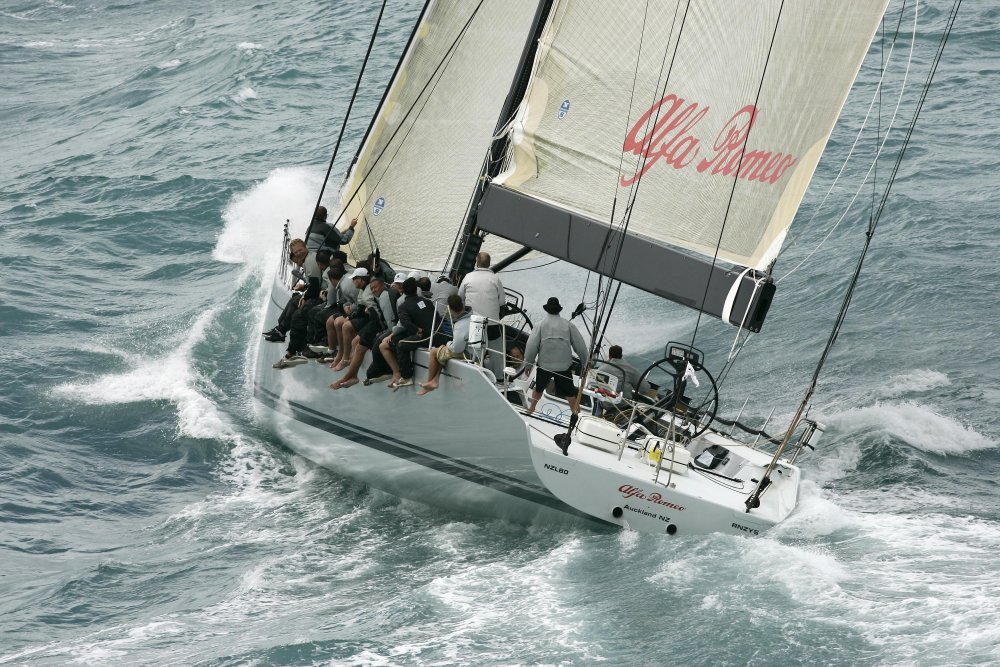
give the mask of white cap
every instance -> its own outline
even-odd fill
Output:
[[[394,277],[393,283],[402,283],[407,279],[407,275],[401,272],[397,272]]]
[[[409,272],[408,277],[410,278],[414,278],[415,280],[419,280],[421,272],[417,270],[414,270]]]
[[[368,277],[369,273],[365,267],[358,267],[352,272],[351,279],[362,277]]]

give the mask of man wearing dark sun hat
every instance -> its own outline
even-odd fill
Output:
[[[579,413],[579,403],[577,393],[572,377],[573,351],[582,360],[586,361],[588,354],[587,346],[579,330],[569,321],[559,315],[562,309],[557,297],[550,297],[542,307],[547,314],[533,329],[528,339],[524,355],[524,368],[537,362],[537,369],[531,401],[527,412],[531,415],[549,382],[554,382],[555,394],[567,400],[574,415]]]

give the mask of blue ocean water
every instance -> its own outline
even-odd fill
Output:
[[[1000,663],[1000,512],[996,509],[1000,394],[996,333],[1000,196],[997,191],[1000,12],[987,0],[966,0],[881,225],[849,318],[820,383],[813,412],[830,427],[817,453],[806,461],[802,502],[790,520],[762,538],[700,536],[656,537],[549,526],[521,526],[403,501],[295,457],[256,422],[249,385],[263,299],[276,264],[284,219],[301,226],[316,197],[378,7],[363,0],[242,3],[14,0],[0,7],[0,338],[0,664],[468,664],[903,665]],[[871,196],[870,184],[818,253],[781,283],[769,323],[745,348],[723,391],[723,412],[733,417],[748,396],[747,420],[787,422],[807,384],[864,236]],[[777,265],[779,279],[818,245],[862,184],[878,139],[870,129],[823,208],[819,208],[853,142],[879,76],[876,44],[800,212],[795,242]],[[909,117],[950,3],[936,0],[918,5],[917,49],[905,75],[913,2],[903,15],[906,31],[893,50],[881,107],[883,130],[906,78],[898,124]],[[691,337],[693,313],[627,290],[611,337],[638,359],[653,359],[666,340]],[[417,1],[392,0],[334,174],[336,184],[357,145],[419,9]],[[578,270],[558,264],[503,277],[537,303],[556,285],[570,301],[585,279]],[[734,331],[707,325],[697,339],[712,359],[725,358]],[[881,185],[892,161],[879,160]]]

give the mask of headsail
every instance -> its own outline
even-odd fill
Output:
[[[465,218],[471,193],[492,140],[500,110],[507,95],[538,4],[537,0],[430,0],[341,192],[342,225],[355,216],[363,222],[350,246],[355,257],[364,257],[376,243],[384,258],[405,266],[428,268],[444,267],[456,233]]]
[[[557,0],[538,50],[532,80],[513,130],[510,168],[491,184],[478,214],[482,228],[678,301],[739,322],[752,290],[751,276],[713,267],[717,247],[719,261],[764,271],[775,257],[810,180],[886,6],[888,0],[848,0],[817,3],[810,0],[763,0],[755,2],[659,0],[614,2]],[[618,230],[627,216],[628,228],[617,267],[610,256],[617,250]],[[711,271],[714,284],[705,304],[699,304]],[[697,277],[697,285],[676,285],[682,275]]]

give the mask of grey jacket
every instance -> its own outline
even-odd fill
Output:
[[[456,353],[464,353],[467,346],[470,328],[472,311],[467,306],[465,311],[460,315],[452,320],[452,340],[447,345],[451,352]]]
[[[645,391],[649,389],[648,382],[643,382],[641,387],[638,386],[639,382],[639,372],[636,368],[626,361],[622,359],[611,359],[607,361],[600,361],[594,364],[595,370],[608,372],[622,380],[622,385],[619,389],[626,399],[632,399],[635,390]]]
[[[478,268],[466,275],[458,289],[458,293],[469,307],[476,313],[492,320],[499,320],[500,309],[506,300],[505,291],[499,277],[488,268]]]
[[[354,284],[349,271],[339,282],[337,288],[338,295],[337,300],[344,304],[352,306],[357,303],[359,292],[358,288]]]
[[[578,329],[569,321],[556,314],[547,314],[530,333],[524,355],[524,367],[536,363],[539,367],[549,371],[561,372],[570,368],[574,350],[580,359],[586,361],[588,354],[588,348]]]
[[[449,296],[458,292],[457,288],[449,282],[441,281],[433,284],[431,290],[431,299],[434,303],[437,310],[440,315],[447,316],[448,307],[447,302]]]

